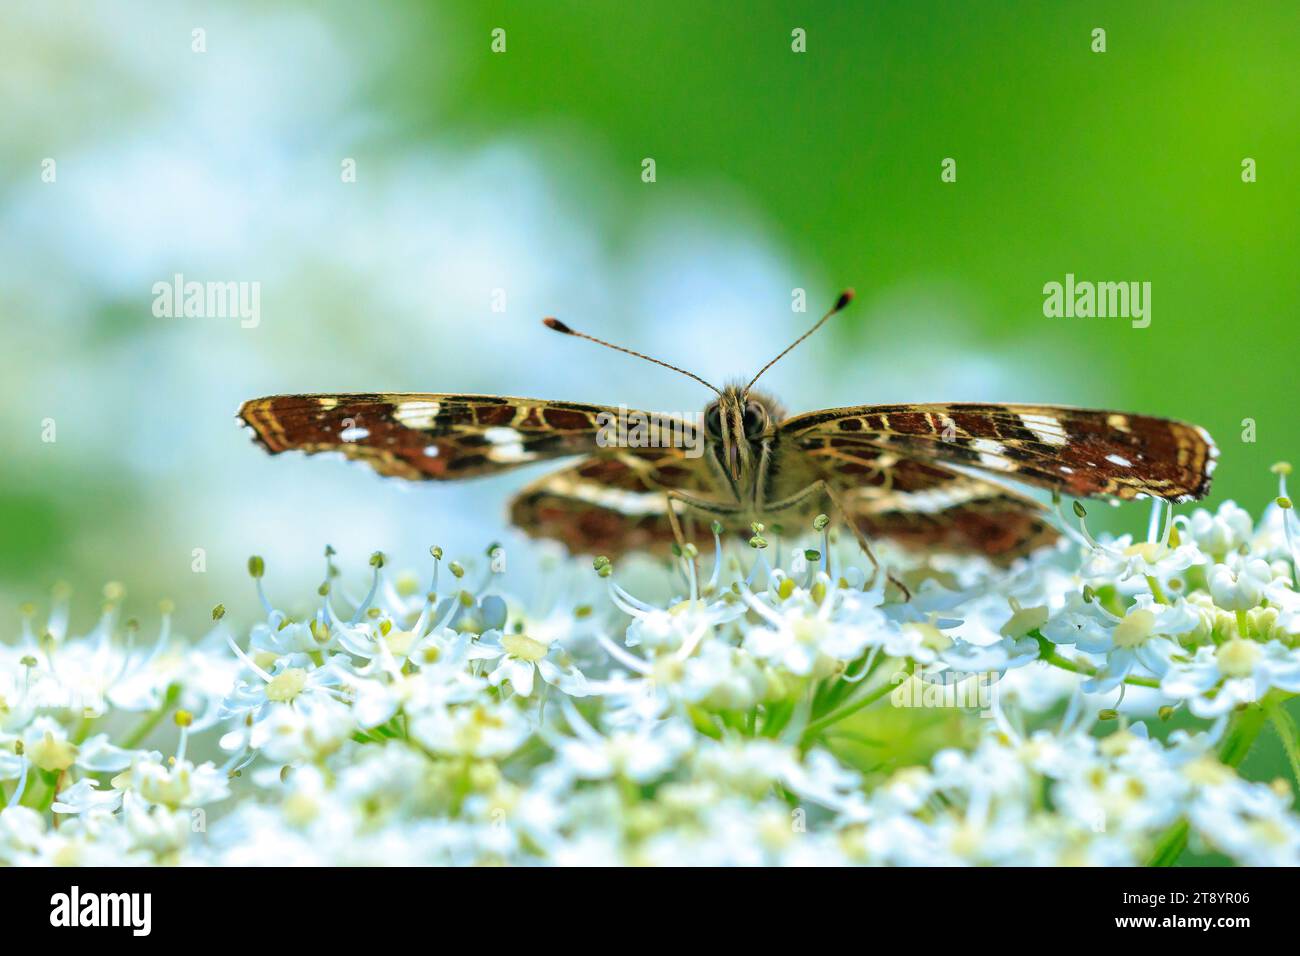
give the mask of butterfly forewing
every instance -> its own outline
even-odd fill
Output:
[[[363,393],[353,394],[275,396],[248,401],[240,408],[239,417],[254,430],[258,442],[272,455],[293,449],[307,453],[336,452],[368,463],[379,473],[414,480],[455,480],[497,473],[535,462],[602,452],[599,442],[601,413],[616,415],[619,410],[592,405],[513,397],[419,393]]]
[[[667,488],[706,496],[716,491],[713,477],[702,460],[670,444],[657,429],[674,427],[674,420],[659,415],[640,437],[650,448],[604,447],[601,442],[602,413],[617,417],[618,408],[512,397],[415,393],[360,393],[276,396],[246,401],[238,413],[267,452],[336,452],[367,463],[381,474],[415,480],[458,480],[501,472],[535,462],[584,456],[578,463],[537,480],[518,494],[511,503],[511,522],[535,537],[559,540],[575,553],[604,553],[616,556],[631,550],[665,551],[675,538],[667,513]]]
[[[900,463],[907,458],[958,464],[1076,497],[1113,496],[1124,500],[1147,495],[1178,501],[1197,499],[1208,493],[1217,450],[1205,430],[1187,423],[1141,415],[1053,406],[974,404],[933,404],[848,407],[808,413],[787,420],[779,427],[783,437],[804,453],[870,461],[887,452]]]
[[[527,485],[511,502],[511,522],[533,536],[561,541],[570,551],[619,555],[633,550],[666,551],[676,538],[668,509],[672,507],[680,525],[716,518],[729,530],[747,534],[752,519],[794,526],[830,505],[819,496],[797,494],[820,481],[836,491],[850,520],[868,537],[887,537],[908,546],[977,554],[1006,561],[1058,538],[1042,504],[970,473],[970,469],[1075,496],[1159,497],[1181,502],[1207,494],[1216,451],[1206,432],[1196,426],[1142,415],[1048,406],[972,404],[861,406],[806,413],[776,427],[768,477],[758,479],[771,501],[797,498],[801,506],[771,517],[747,506],[708,463],[716,448],[695,457],[654,429],[680,427],[680,420],[659,416],[639,448],[603,441],[602,428],[619,417],[613,407],[498,396],[420,393],[361,393],[275,396],[246,402],[239,413],[266,451],[336,452],[368,463],[380,473],[415,480],[456,480],[502,472],[535,462],[578,457],[580,461]],[[668,491],[689,497],[695,504],[670,503]]]

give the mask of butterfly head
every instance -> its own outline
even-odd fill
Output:
[[[854,298],[853,290],[847,288],[840,295],[833,306],[807,331],[762,368],[746,385],[733,385],[720,389],[691,372],[658,359],[575,330],[554,317],[543,319],[546,327],[563,334],[586,340],[676,371],[706,386],[720,396],[705,409],[705,431],[714,453],[724,470],[738,483],[746,476],[754,474],[762,441],[770,436],[773,423],[782,417],[773,401],[752,388],[758,378],[798,345],[814,333],[829,319],[848,305]]]
[[[707,406],[704,415],[705,431],[711,450],[725,471],[737,482],[755,472],[763,441],[770,436],[774,425],[782,416],[776,402],[764,394],[750,391],[741,385],[732,385],[722,390],[718,399]]]

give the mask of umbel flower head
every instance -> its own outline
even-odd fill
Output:
[[[513,600],[497,546],[477,560],[449,561],[434,547],[428,578],[391,574],[379,552],[355,594],[327,548],[326,574],[309,614],[290,615],[269,600],[263,559],[248,563],[265,616],[241,634],[218,605],[210,631],[196,642],[174,635],[166,606],[153,639],[119,618],[121,587],[108,587],[102,617],[86,635],[72,635],[64,592],[39,626],[34,608],[0,654],[0,862],[96,864],[1098,864],[1172,863],[1187,848],[1245,864],[1300,865],[1300,819],[1292,809],[1300,747],[1288,704],[1300,690],[1300,618],[1293,511],[1282,492],[1257,525],[1234,503],[1175,517],[1157,501],[1147,539],[1091,537],[1084,512],[1061,545],[1007,569],[949,556],[886,555],[911,600],[866,568],[823,518],[802,539],[756,527],[749,547],[728,554],[716,529],[709,556],[688,545],[658,578],[660,600],[637,592],[656,583],[643,566],[635,584],[603,557],[588,571],[557,569],[567,597],[536,607]],[[1291,777],[1248,781],[1236,766],[1261,732],[1279,733]]]

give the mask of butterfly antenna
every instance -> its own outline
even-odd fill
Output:
[[[547,327],[561,333],[589,341],[644,360],[680,373],[702,384],[721,396],[722,392],[717,388],[700,377],[686,370],[663,361],[633,350],[619,346],[573,329],[557,319],[549,316],[542,321]]]
[[[751,380],[745,388],[746,394],[762,375],[788,353],[818,330],[828,319],[845,308],[853,299],[856,293],[851,289],[846,289],[841,293],[833,307],[824,315],[807,331],[761,369]]]

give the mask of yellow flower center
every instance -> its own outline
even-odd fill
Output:
[[[1113,757],[1123,755],[1137,738],[1136,736],[1127,730],[1122,730],[1111,734],[1101,740],[1098,749],[1104,756]]]
[[[311,796],[300,792],[296,792],[289,795],[282,804],[282,812],[287,822],[294,826],[306,826],[319,814],[320,804]]]
[[[76,760],[77,747],[66,740],[57,740],[50,731],[46,731],[43,737],[34,745],[27,749],[31,762],[40,769],[47,771],[64,771]]]
[[[795,618],[792,629],[795,640],[801,644],[820,645],[826,630],[826,624],[818,618],[805,616],[801,614]]]
[[[1211,786],[1223,785],[1232,781],[1235,775],[1232,769],[1225,766],[1210,756],[1203,756],[1189,763],[1184,770],[1185,776],[1193,783]]]
[[[1016,639],[1026,636],[1029,632],[1038,628],[1048,621],[1048,608],[1044,606],[1033,607],[1017,609],[1012,616],[1000,630],[1002,636]]]
[[[1233,638],[1219,647],[1215,656],[1220,670],[1225,676],[1237,678],[1250,676],[1263,653],[1257,643],[1240,638]]]
[[[1128,556],[1138,556],[1148,562],[1156,562],[1169,552],[1165,545],[1158,541],[1134,543],[1127,548],[1124,553]]]
[[[1129,648],[1140,646],[1152,635],[1156,619],[1153,612],[1143,609],[1137,609],[1129,612],[1119,623],[1114,630],[1113,637],[1114,644],[1118,647]]]
[[[910,622],[903,625],[905,629],[911,630],[919,636],[923,646],[929,649],[939,651],[947,649],[953,645],[952,639],[942,633],[934,624],[926,622]]]
[[[535,662],[544,658],[548,650],[548,645],[521,634],[509,634],[502,637],[501,643],[509,655],[518,659],[530,662]]]
[[[300,668],[289,668],[273,678],[266,687],[266,695],[269,701],[288,702],[293,700],[305,688],[307,681],[307,670]]]
[[[403,657],[408,655],[416,636],[414,631],[392,630],[384,638],[390,652],[396,657]]]

